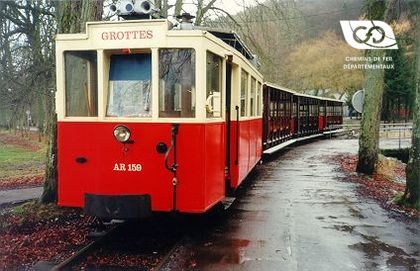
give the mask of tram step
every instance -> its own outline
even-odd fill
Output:
[[[237,198],[235,197],[225,197],[225,198],[222,202],[223,205],[225,210],[226,210],[234,203]]]

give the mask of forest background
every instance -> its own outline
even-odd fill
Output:
[[[353,49],[345,42],[340,25],[339,20],[357,20],[366,12],[364,0],[246,0],[235,0],[239,10],[231,11],[223,9],[223,1],[209,0],[160,0],[155,2],[161,9],[162,14],[174,21],[174,17],[186,11],[195,10],[196,25],[232,30],[238,33],[249,47],[258,57],[265,80],[305,93],[343,99],[349,102],[353,93],[363,87],[364,71],[359,69],[345,69],[344,65],[350,63],[347,58],[364,56],[363,50]],[[58,31],[56,15],[57,1],[39,0],[19,0],[17,1],[0,1],[0,126],[10,129],[19,129],[24,133],[30,126],[39,128],[40,136],[47,131],[50,113],[54,110],[55,76],[55,61],[54,38]],[[385,84],[382,114],[382,119],[386,121],[411,119],[414,97],[415,56],[414,49],[415,36],[413,16],[410,12],[415,1],[401,0],[395,11],[399,16],[392,26],[399,46],[399,50],[387,50],[386,54],[392,57],[394,68],[385,71]],[[115,1],[104,1],[103,20],[115,20],[108,8]]]

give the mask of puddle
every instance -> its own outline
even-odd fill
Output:
[[[352,233],[355,227],[356,226],[348,225],[336,225],[338,224],[335,225],[326,227],[322,227],[322,228],[327,229],[334,229],[339,231]]]
[[[381,241],[375,236],[368,236],[362,234],[362,237],[369,242],[360,242],[347,246],[351,249],[357,250],[363,252],[369,260],[370,259],[380,260],[382,259],[386,261],[387,266],[400,266],[408,268],[408,270],[417,270],[417,259],[413,257],[407,253],[402,249],[385,243]]]
[[[245,257],[245,248],[249,245],[250,241],[245,239],[229,239],[215,242],[205,242],[203,246],[198,246],[195,254],[194,261],[198,266],[209,266],[213,264],[241,264],[246,261],[251,259]]]
[[[354,207],[350,206],[349,207],[348,205],[351,216],[356,217],[362,219],[366,218],[365,216],[361,214],[361,210],[358,209]]]
[[[352,233],[355,227],[356,226],[348,225],[333,225],[334,229],[341,231]]]

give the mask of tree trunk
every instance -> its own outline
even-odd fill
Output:
[[[359,142],[359,158],[357,168],[357,172],[368,174],[372,174],[374,171],[376,163],[378,159],[379,143],[379,138],[380,120],[383,89],[384,70],[380,69],[373,69],[371,70],[367,70],[364,84],[365,94],[364,104],[361,123]],[[378,58],[382,59],[384,52],[383,50],[367,50],[365,56],[374,59]],[[382,60],[378,61],[372,61],[371,64],[378,64],[382,63]]]
[[[416,95],[414,107],[414,115],[412,135],[412,147],[410,151],[409,161],[408,161],[406,169],[406,188],[404,198],[407,203],[415,205],[420,206],[420,138],[420,16],[418,12],[416,18],[416,31],[417,35],[416,42],[416,80],[415,85],[416,91],[415,93]]]
[[[360,130],[359,145],[359,157],[356,171],[362,173],[369,174],[369,175],[373,174],[378,159],[379,145],[379,135],[381,111],[384,86],[384,69],[367,69],[365,75],[365,83],[364,81],[365,96]],[[381,20],[390,21],[396,1],[394,0],[388,2],[385,9],[385,1],[368,0],[368,20]],[[367,63],[374,64],[382,64],[385,54],[384,50],[366,50],[365,55],[370,61]]]
[[[97,0],[93,1],[87,0],[78,0],[76,1],[58,1],[56,9],[57,11],[57,15],[58,29],[59,33],[73,33],[84,32],[86,21],[96,21],[101,20],[103,8],[103,0]],[[47,128],[48,142],[46,169],[44,188],[40,201],[44,203],[52,202],[56,202],[57,198],[57,117],[55,111],[55,101],[52,99],[48,109],[50,121]]]
[[[44,187],[42,195],[40,201],[43,203],[57,202],[57,138],[57,117],[55,112],[55,108],[54,101],[51,100],[48,114],[46,115],[50,120],[48,123],[47,130],[48,140],[46,168]]]

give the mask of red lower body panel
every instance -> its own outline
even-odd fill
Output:
[[[104,195],[138,195],[147,194],[151,196],[152,211],[171,211],[173,207],[173,173],[165,168],[165,155],[157,152],[156,147],[158,143],[163,142],[170,148],[171,142],[171,124],[151,123],[129,123],[123,124],[130,129],[132,142],[128,144],[117,142],[113,135],[113,130],[118,123],[58,122],[58,205],[84,207],[84,193]],[[225,131],[225,124],[221,122],[204,124],[180,124],[177,139],[177,177],[176,210],[183,212],[204,212],[224,197],[225,193],[224,169],[225,165],[225,143],[224,139]],[[169,156],[169,166],[173,161],[173,151]]]
[[[230,184],[231,188],[237,188],[262,157],[262,119],[255,119],[253,120],[245,120],[239,122],[239,127],[237,127],[237,122],[231,122],[231,143],[230,150],[231,148],[230,169]],[[239,136],[237,135],[237,131],[239,131]]]
[[[319,130],[322,132],[324,129],[325,125],[324,116],[319,116]]]

